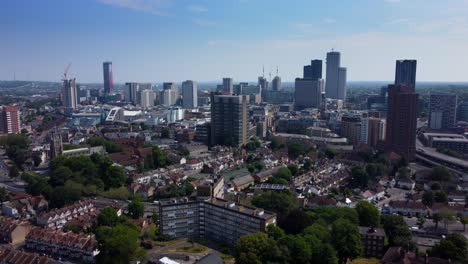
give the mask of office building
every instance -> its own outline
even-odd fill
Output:
[[[430,94],[429,113],[429,121],[428,119],[429,128],[434,129],[449,129],[454,127],[456,122],[457,95],[443,94]]]
[[[347,79],[346,75],[347,73],[346,68],[341,67],[341,57],[340,53],[335,51],[327,52],[326,69],[326,83],[325,90],[327,98],[345,100],[346,96],[346,83]]]
[[[407,86],[413,88],[413,90],[415,89],[416,79],[416,75],[417,61],[415,60],[397,60],[396,63],[395,84],[397,86],[399,85],[403,86]]]
[[[20,133],[20,112],[18,107],[14,106],[4,106],[2,109],[0,118],[2,127],[1,126],[1,131],[3,131],[3,133],[12,134]]]
[[[140,98],[139,103],[142,108],[150,108],[154,107],[155,95],[154,91],[151,89],[146,89],[139,92]]]
[[[167,112],[167,122],[169,123],[173,123],[177,121],[182,120],[184,117],[184,109],[180,107],[176,106],[173,106],[169,108]]]
[[[374,257],[379,258],[383,256],[385,252],[385,232],[383,228],[358,226],[361,239],[361,243],[363,248],[363,252],[364,256],[369,257]]]
[[[76,80],[74,79],[64,79],[63,81],[62,94],[62,105],[67,108],[74,109],[78,108],[77,107],[77,103],[78,97],[77,98]]]
[[[303,78],[306,79],[322,79],[322,60],[312,60],[311,63],[311,65],[305,65],[304,68]]]
[[[175,105],[177,102],[179,95],[178,88],[175,82],[166,82],[164,83],[163,84],[163,89],[160,94],[160,100],[162,105],[167,106]]]
[[[104,62],[103,65],[103,70],[104,86],[104,90],[105,94],[111,94],[113,91],[113,77],[112,66],[112,62]]]
[[[458,112],[457,116],[457,120],[459,121],[463,121],[468,122],[468,102],[462,102],[458,105],[458,109],[457,112]]]
[[[459,134],[437,133],[423,133],[422,141],[427,147],[436,148],[434,149],[440,148],[447,149],[461,153],[468,153],[468,139],[463,136]]]
[[[272,81],[272,90],[275,91],[280,91],[282,88],[281,77],[277,76],[275,76]]]
[[[185,198],[175,198],[167,200],[162,200],[159,205],[160,227],[161,233],[173,238],[184,238],[188,237],[198,239],[207,239],[219,241],[228,244],[235,244],[240,237],[252,233],[266,231],[267,226],[276,224],[276,214],[261,209],[243,205],[230,201],[215,197],[207,199],[196,199],[196,197],[187,197]]]
[[[322,98],[322,93],[324,84],[322,79],[306,79],[296,78],[295,83],[295,106],[296,110],[301,110],[307,108],[321,108],[323,103]]]
[[[233,90],[233,79],[231,78],[223,78],[222,91],[223,94],[228,95],[232,95],[234,91]]]
[[[190,80],[188,80],[182,83],[182,88],[183,108],[186,109],[190,109],[197,108],[198,104],[198,97],[197,95],[198,91],[197,86],[197,82]]]
[[[414,88],[406,86],[402,86],[390,85],[388,91],[388,109],[387,116],[386,141],[387,151],[392,151],[404,157],[409,161],[414,161],[417,118],[418,104],[418,94],[414,92]]]
[[[242,95],[238,96],[222,95],[216,95],[212,92],[211,97],[211,145],[225,145],[238,147],[246,144],[248,136],[247,135],[248,106],[249,96]]]
[[[128,82],[124,84],[126,85],[125,89],[125,101],[134,105],[136,105],[138,102],[138,96],[140,88],[139,84],[134,82]]]

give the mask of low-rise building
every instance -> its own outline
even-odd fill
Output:
[[[422,202],[410,201],[391,201],[388,208],[390,213],[395,213],[408,216],[425,216],[429,214],[429,210],[428,209]]]
[[[50,211],[46,212],[42,214],[37,217],[37,224],[40,226],[52,228],[61,228],[70,220],[78,217],[87,213],[95,211],[95,206],[89,198],[88,200],[80,201],[75,203],[58,209],[54,209]]]
[[[13,246],[18,244],[24,242],[26,237],[32,228],[31,224],[27,221],[23,221],[7,217],[2,217],[0,220],[0,238],[2,242],[11,244]]]
[[[47,256],[43,256],[35,253],[30,253],[22,251],[15,249],[6,249],[5,251],[1,251],[0,254],[0,263],[3,264],[52,264],[56,263],[53,259]]]
[[[29,250],[48,254],[58,258],[74,259],[82,261],[94,261],[95,257],[99,254],[97,239],[92,235],[81,233],[66,232],[45,228],[37,228],[30,232],[26,239],[26,248]]]
[[[364,255],[367,257],[376,257],[381,258],[384,254],[385,232],[383,228],[369,227],[359,226],[359,232],[361,236],[361,241],[364,251]]]
[[[230,244],[234,244],[241,236],[260,231],[265,231],[268,225],[276,225],[276,214],[261,209],[243,205],[223,199],[213,197],[205,200],[185,197],[187,198],[172,199],[161,201],[159,206],[160,226],[161,233],[175,238],[188,237],[215,240]]]
[[[38,214],[48,209],[48,203],[43,196],[32,196],[28,194],[24,193],[10,193],[9,201],[3,202],[2,205],[2,214],[10,217],[19,218],[29,219]]]
[[[241,191],[245,189],[254,184],[255,180],[250,174],[247,174],[247,175],[236,178],[231,181],[230,184],[234,189],[236,191]]]

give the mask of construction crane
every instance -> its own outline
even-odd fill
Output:
[[[71,63],[69,63],[65,69],[64,71],[62,80],[67,80],[67,75],[69,70],[71,66]]]

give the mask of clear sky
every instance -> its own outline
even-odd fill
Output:
[[[223,77],[233,77],[235,81],[257,79],[264,64],[267,75],[270,70],[274,77],[277,65],[283,80],[290,81],[302,75],[302,66],[312,59],[325,59],[326,52],[334,48],[342,53],[342,65],[348,68],[348,80],[393,80],[395,59],[418,59],[418,81],[468,81],[468,0],[1,0],[0,8],[0,80],[11,80],[16,72],[16,79],[59,81],[64,68],[71,62],[71,74],[81,82],[102,82],[102,61],[109,60],[113,62],[115,82],[138,81],[152,82],[192,80],[205,81],[219,80]]]

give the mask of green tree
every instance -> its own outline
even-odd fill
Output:
[[[267,228],[267,233],[268,237],[270,237],[277,241],[282,238],[286,236],[286,234],[284,230],[279,227],[275,225],[269,225]]]
[[[154,168],[161,168],[170,165],[170,161],[166,153],[158,147],[156,146],[155,145],[152,149],[152,153],[154,165]]]
[[[334,159],[334,158],[336,155],[337,154],[337,150],[333,148],[326,148],[324,151],[325,156],[329,159]]]
[[[119,217],[118,217],[116,209],[115,209],[111,207],[107,207],[100,210],[98,217],[98,226],[109,226],[111,227],[116,225],[119,221]]]
[[[299,233],[305,228],[309,226],[313,223],[313,216],[309,214],[303,210],[298,208],[290,211],[286,217],[280,219],[279,223],[287,233],[297,234]]]
[[[70,168],[63,166],[53,170],[50,177],[49,182],[50,185],[54,187],[58,186],[62,186],[66,183],[65,182],[69,180],[73,177],[73,173],[70,169]]]
[[[108,264],[126,264],[133,260],[141,258],[142,251],[139,247],[138,243],[139,232],[137,228],[123,224],[119,224],[113,228],[107,227],[99,227],[96,232],[96,238],[100,246],[100,253],[97,258],[97,263]]]
[[[300,155],[304,155],[306,152],[305,146],[297,143],[288,143],[287,146],[288,150],[288,154],[291,158],[295,159],[299,157]]]
[[[359,225],[363,226],[372,227],[378,227],[380,223],[380,213],[378,209],[373,205],[370,203],[366,201],[360,201],[356,206],[356,210],[358,214],[359,218]]]
[[[143,218],[145,205],[144,204],[138,196],[137,195],[128,205],[128,210],[129,214],[132,218],[137,219],[141,217]]]
[[[435,224],[435,228],[438,229],[438,226],[439,222],[443,220],[442,216],[438,213],[434,213],[433,215],[433,219],[432,219]]]
[[[434,203],[434,193],[430,190],[425,190],[422,197],[422,203],[427,206],[431,208]]]
[[[5,187],[0,187],[0,202],[5,202],[8,198],[8,193]]]
[[[36,167],[40,165],[42,161],[42,159],[39,153],[38,152],[34,152],[32,155],[33,163],[34,161],[34,166],[36,166]]]
[[[369,176],[365,170],[362,167],[356,166],[351,169],[352,182],[356,187],[360,187],[362,188],[367,187],[369,180]]]
[[[442,191],[440,191],[435,193],[434,198],[435,202],[442,203],[447,203],[448,201],[448,197],[446,193]]]
[[[17,166],[16,165],[12,165],[9,171],[9,177],[14,179],[18,177],[20,174],[20,172]]]
[[[65,205],[73,203],[81,199],[81,191],[82,185],[71,181],[68,181],[65,186],[60,186],[55,188],[51,195],[49,206],[53,208],[59,208],[65,206]]]
[[[243,236],[238,240],[235,246],[234,255],[236,259],[236,263],[265,263],[272,258],[273,251],[276,251],[276,243],[273,238],[268,237],[266,233],[258,232]],[[250,257],[250,259],[246,257]],[[254,260],[254,262],[250,261]]]
[[[444,166],[437,166],[432,169],[431,177],[433,181],[447,181],[449,180],[451,175],[448,169]]]
[[[299,170],[297,165],[293,164],[288,165],[287,167],[291,173],[293,175],[291,176],[296,176]]]
[[[289,263],[309,263],[309,261],[312,255],[312,252],[306,241],[303,237],[299,236],[288,235],[280,240],[278,244],[286,246],[288,248],[289,256]]]
[[[352,260],[356,258],[361,255],[363,251],[361,242],[361,238],[359,232],[358,227],[347,220],[343,219],[337,219],[332,225],[331,233],[332,243],[337,252],[338,258],[340,263],[346,263],[348,259]]]
[[[294,196],[289,192],[279,192],[281,193],[269,191],[256,196],[252,200],[252,204],[257,207],[264,208],[264,209],[273,211],[279,214],[279,218],[286,216],[289,212],[298,207],[298,204]]]
[[[105,185],[109,188],[118,188],[124,185],[126,180],[125,172],[124,171],[122,167],[118,166],[110,166],[107,171],[106,176],[103,180],[104,180]]]
[[[402,216],[396,215],[381,215],[381,222],[389,241],[390,246],[398,246],[407,247],[411,243],[412,235],[410,231],[408,226],[404,220]]]
[[[467,239],[463,234],[453,233],[448,235],[446,239],[439,240],[441,241],[437,244],[428,252],[430,256],[438,257],[444,259],[449,259],[456,263],[467,263],[468,255],[468,243]]]
[[[445,208],[444,208],[440,210],[438,214],[443,222],[444,224],[445,229],[447,229],[448,224],[455,221],[455,217],[456,215],[455,211]]]
[[[460,216],[460,221],[463,225],[463,232],[467,231],[466,230],[466,226],[468,223],[468,216],[462,216],[461,218]]]

